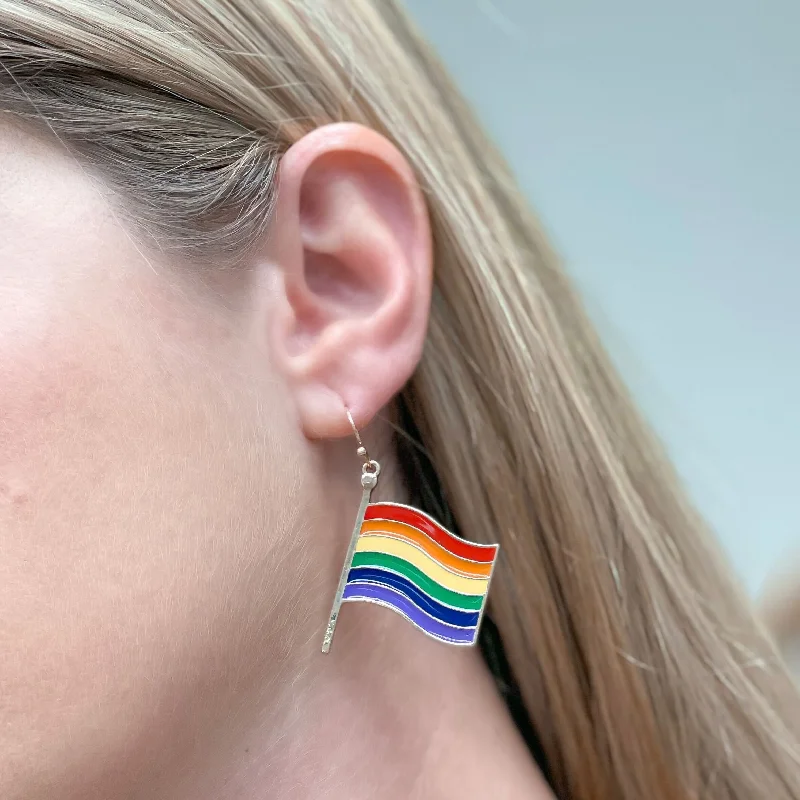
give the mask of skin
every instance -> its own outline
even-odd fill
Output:
[[[382,136],[355,125],[327,126],[308,135],[284,155],[276,220],[248,262],[233,269],[203,269],[142,248],[121,220],[102,182],[88,175],[57,142],[0,118],[0,794],[6,800],[338,798],[546,798],[550,796],[496,693],[478,651],[442,647],[387,610],[363,604],[345,607],[330,656],[318,651],[360,495],[359,465],[344,408],[349,406],[371,452],[384,466],[377,498],[403,499],[393,473],[386,408],[415,369],[424,341],[431,287],[431,239],[423,198],[400,154]]]

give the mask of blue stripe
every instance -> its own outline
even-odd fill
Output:
[[[430,636],[453,645],[474,645],[478,632],[477,627],[464,628],[447,625],[435,619],[421,610],[405,596],[396,590],[382,585],[366,582],[346,585],[343,597],[343,602],[363,601],[387,607],[399,614]]]
[[[476,625],[480,616],[479,612],[464,611],[445,606],[432,598],[404,576],[377,567],[362,567],[350,569],[348,576],[348,584],[355,581],[368,582],[393,588],[403,594],[419,608],[436,619],[448,624],[463,627],[470,627]]]

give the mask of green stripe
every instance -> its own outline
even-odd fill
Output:
[[[371,552],[357,552],[354,556],[352,563],[352,568],[371,566],[389,569],[406,577],[433,598],[448,605],[465,610],[480,610],[484,599],[484,595],[466,595],[451,590],[443,586],[425,574],[418,568],[404,559],[390,554]]]

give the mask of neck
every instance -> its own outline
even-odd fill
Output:
[[[306,565],[301,601],[287,613],[306,620],[306,624],[288,631],[282,643],[281,668],[275,673],[275,654],[270,654],[271,679],[256,679],[233,730],[214,736],[215,757],[206,757],[201,768],[188,770],[189,782],[171,786],[163,796],[172,800],[365,800],[380,796],[382,800],[518,798],[541,800],[553,798],[516,729],[476,648],[451,647],[430,639],[390,610],[365,603],[347,604],[342,609],[330,654],[321,654],[322,637],[360,491],[358,483],[343,479],[341,487],[333,487],[330,496],[341,498],[341,508],[328,504],[326,516],[340,535],[319,537],[313,549],[315,565]],[[380,479],[387,497],[400,497],[397,484],[385,472]],[[347,470],[333,468],[330,474],[351,476]]]
[[[513,725],[477,650],[447,647],[432,641],[384,608],[350,604],[341,618],[332,653],[323,657],[317,641],[310,642],[305,667],[298,681],[275,696],[262,696],[253,708],[262,707],[263,714],[253,714],[253,723],[235,737],[235,745],[201,777],[170,797],[197,800],[317,800],[346,800],[430,798],[469,800],[473,798],[551,798],[550,794]]]

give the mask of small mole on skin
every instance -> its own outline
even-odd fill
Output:
[[[29,495],[25,487],[20,481],[0,481],[0,505],[12,505],[19,506],[25,504],[29,499]]]

